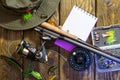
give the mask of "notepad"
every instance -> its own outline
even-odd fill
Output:
[[[84,41],[86,41],[88,37],[89,36],[91,31],[95,25],[98,19],[98,18],[82,9],[76,6],[73,6],[73,7],[70,12],[70,13],[67,18],[63,25],[62,30],[69,32],[71,34],[75,35],[79,38]]]

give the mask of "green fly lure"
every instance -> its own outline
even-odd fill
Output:
[[[42,77],[40,73],[35,71],[34,71],[30,65],[28,65],[28,71],[26,72],[24,72],[22,66],[15,60],[6,56],[2,55],[0,55],[0,58],[4,60],[8,63],[13,65],[20,70],[25,77],[27,77],[31,75],[37,79],[38,80],[42,80]]]

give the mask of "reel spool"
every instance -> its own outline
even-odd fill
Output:
[[[69,56],[69,60],[68,58],[70,66],[75,70],[78,71],[85,71],[83,70],[88,69],[91,64],[91,56],[92,56],[90,52],[86,49],[82,48],[75,48],[71,53]]]

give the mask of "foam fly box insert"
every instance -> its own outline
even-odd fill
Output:
[[[106,50],[111,52],[115,55],[120,56],[120,25],[118,24],[113,24],[115,25],[107,26],[102,26],[98,28],[94,28],[91,33],[92,37],[92,41],[93,45],[100,48],[101,49]],[[97,71],[100,72],[104,72],[115,71],[120,70],[120,64],[116,62],[104,57],[100,55],[95,55],[96,67]]]

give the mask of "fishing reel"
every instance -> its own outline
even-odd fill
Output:
[[[16,49],[16,53],[24,56],[29,59],[33,61],[46,62],[48,61],[48,59],[45,48],[44,47],[43,45],[42,48],[39,50],[35,47],[31,45],[31,44],[24,40],[22,40],[18,46],[17,51]]]
[[[55,45],[59,46],[59,47],[64,49],[69,52],[70,52],[68,59],[70,65],[74,70],[81,71],[85,71],[83,70],[88,69],[91,63],[91,54],[89,50],[82,47],[78,47],[75,45],[71,43],[61,39],[57,39],[55,42]]]
[[[87,69],[88,69],[91,64],[91,56],[92,56],[90,52],[86,49],[82,48],[77,48],[73,49],[74,50],[70,53],[69,57],[68,61],[69,59],[69,63],[72,68],[77,71],[83,71]]]

